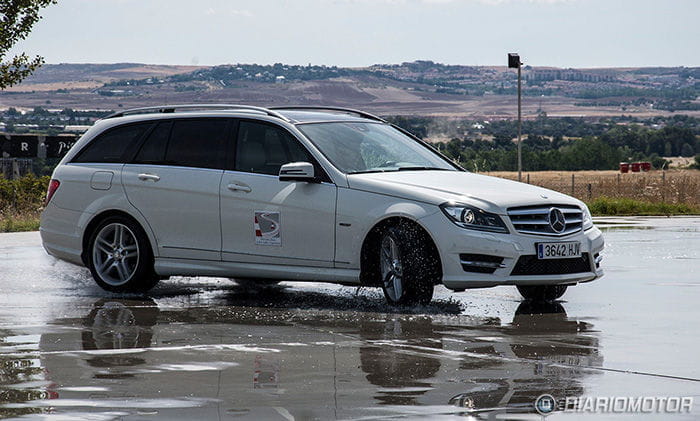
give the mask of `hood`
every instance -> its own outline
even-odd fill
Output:
[[[348,175],[347,179],[350,188],[399,197],[439,205],[446,202],[458,202],[473,205],[489,212],[506,214],[506,208],[518,206],[560,204],[570,204],[580,206],[580,201],[567,195],[532,185],[490,176],[458,171],[398,171],[394,172],[372,173]]]

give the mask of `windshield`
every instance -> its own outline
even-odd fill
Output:
[[[297,126],[336,167],[347,174],[411,170],[457,170],[453,166],[437,154],[391,126],[385,124],[357,122],[332,122],[326,123],[301,124]]]

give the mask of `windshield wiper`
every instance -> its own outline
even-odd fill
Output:
[[[435,170],[448,171],[448,169],[444,168],[435,167],[423,166],[406,166],[404,167],[400,167],[399,166],[398,171],[414,171],[431,170]]]
[[[376,173],[383,172],[387,172],[396,171],[394,170],[386,170],[378,169],[372,169],[374,170],[369,170],[357,171],[349,172],[346,174],[350,175],[359,174]]]

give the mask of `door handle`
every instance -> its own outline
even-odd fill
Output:
[[[232,183],[227,185],[227,188],[232,191],[242,191],[247,193],[252,191],[252,190],[249,186],[237,184],[236,183]]]
[[[153,174],[141,173],[142,174],[138,174],[138,178],[143,181],[151,180],[155,182],[159,181],[160,179],[161,178],[157,175]]]

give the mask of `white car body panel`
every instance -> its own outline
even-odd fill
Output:
[[[221,185],[221,230],[223,234],[223,245],[223,261],[278,264],[298,266],[333,267],[335,240],[336,186],[328,183],[314,183],[281,181],[275,176],[234,171],[225,171]],[[278,236],[279,244],[263,245],[256,243],[254,218],[257,211],[274,212],[280,218]]]
[[[338,211],[336,230],[336,266],[356,269],[360,268],[360,254],[362,245],[367,235],[374,226],[386,219],[393,217],[401,217],[409,219],[415,222],[428,215],[440,212],[436,206],[391,196],[348,188],[349,189],[338,189]]]
[[[459,171],[398,171],[394,172],[360,174],[348,176],[349,185],[351,189],[374,192],[438,205],[447,202],[465,203],[479,207],[485,211],[503,215],[508,207],[547,204],[570,204],[579,205],[581,202],[569,196],[539,187],[495,177]]]
[[[156,235],[157,255],[167,257],[212,260],[220,260],[221,252],[221,230],[219,222],[219,190],[223,170],[136,164],[126,164],[122,171],[121,178],[128,200],[142,215]],[[147,174],[159,177],[158,182],[151,179],[140,179],[138,174]]]

